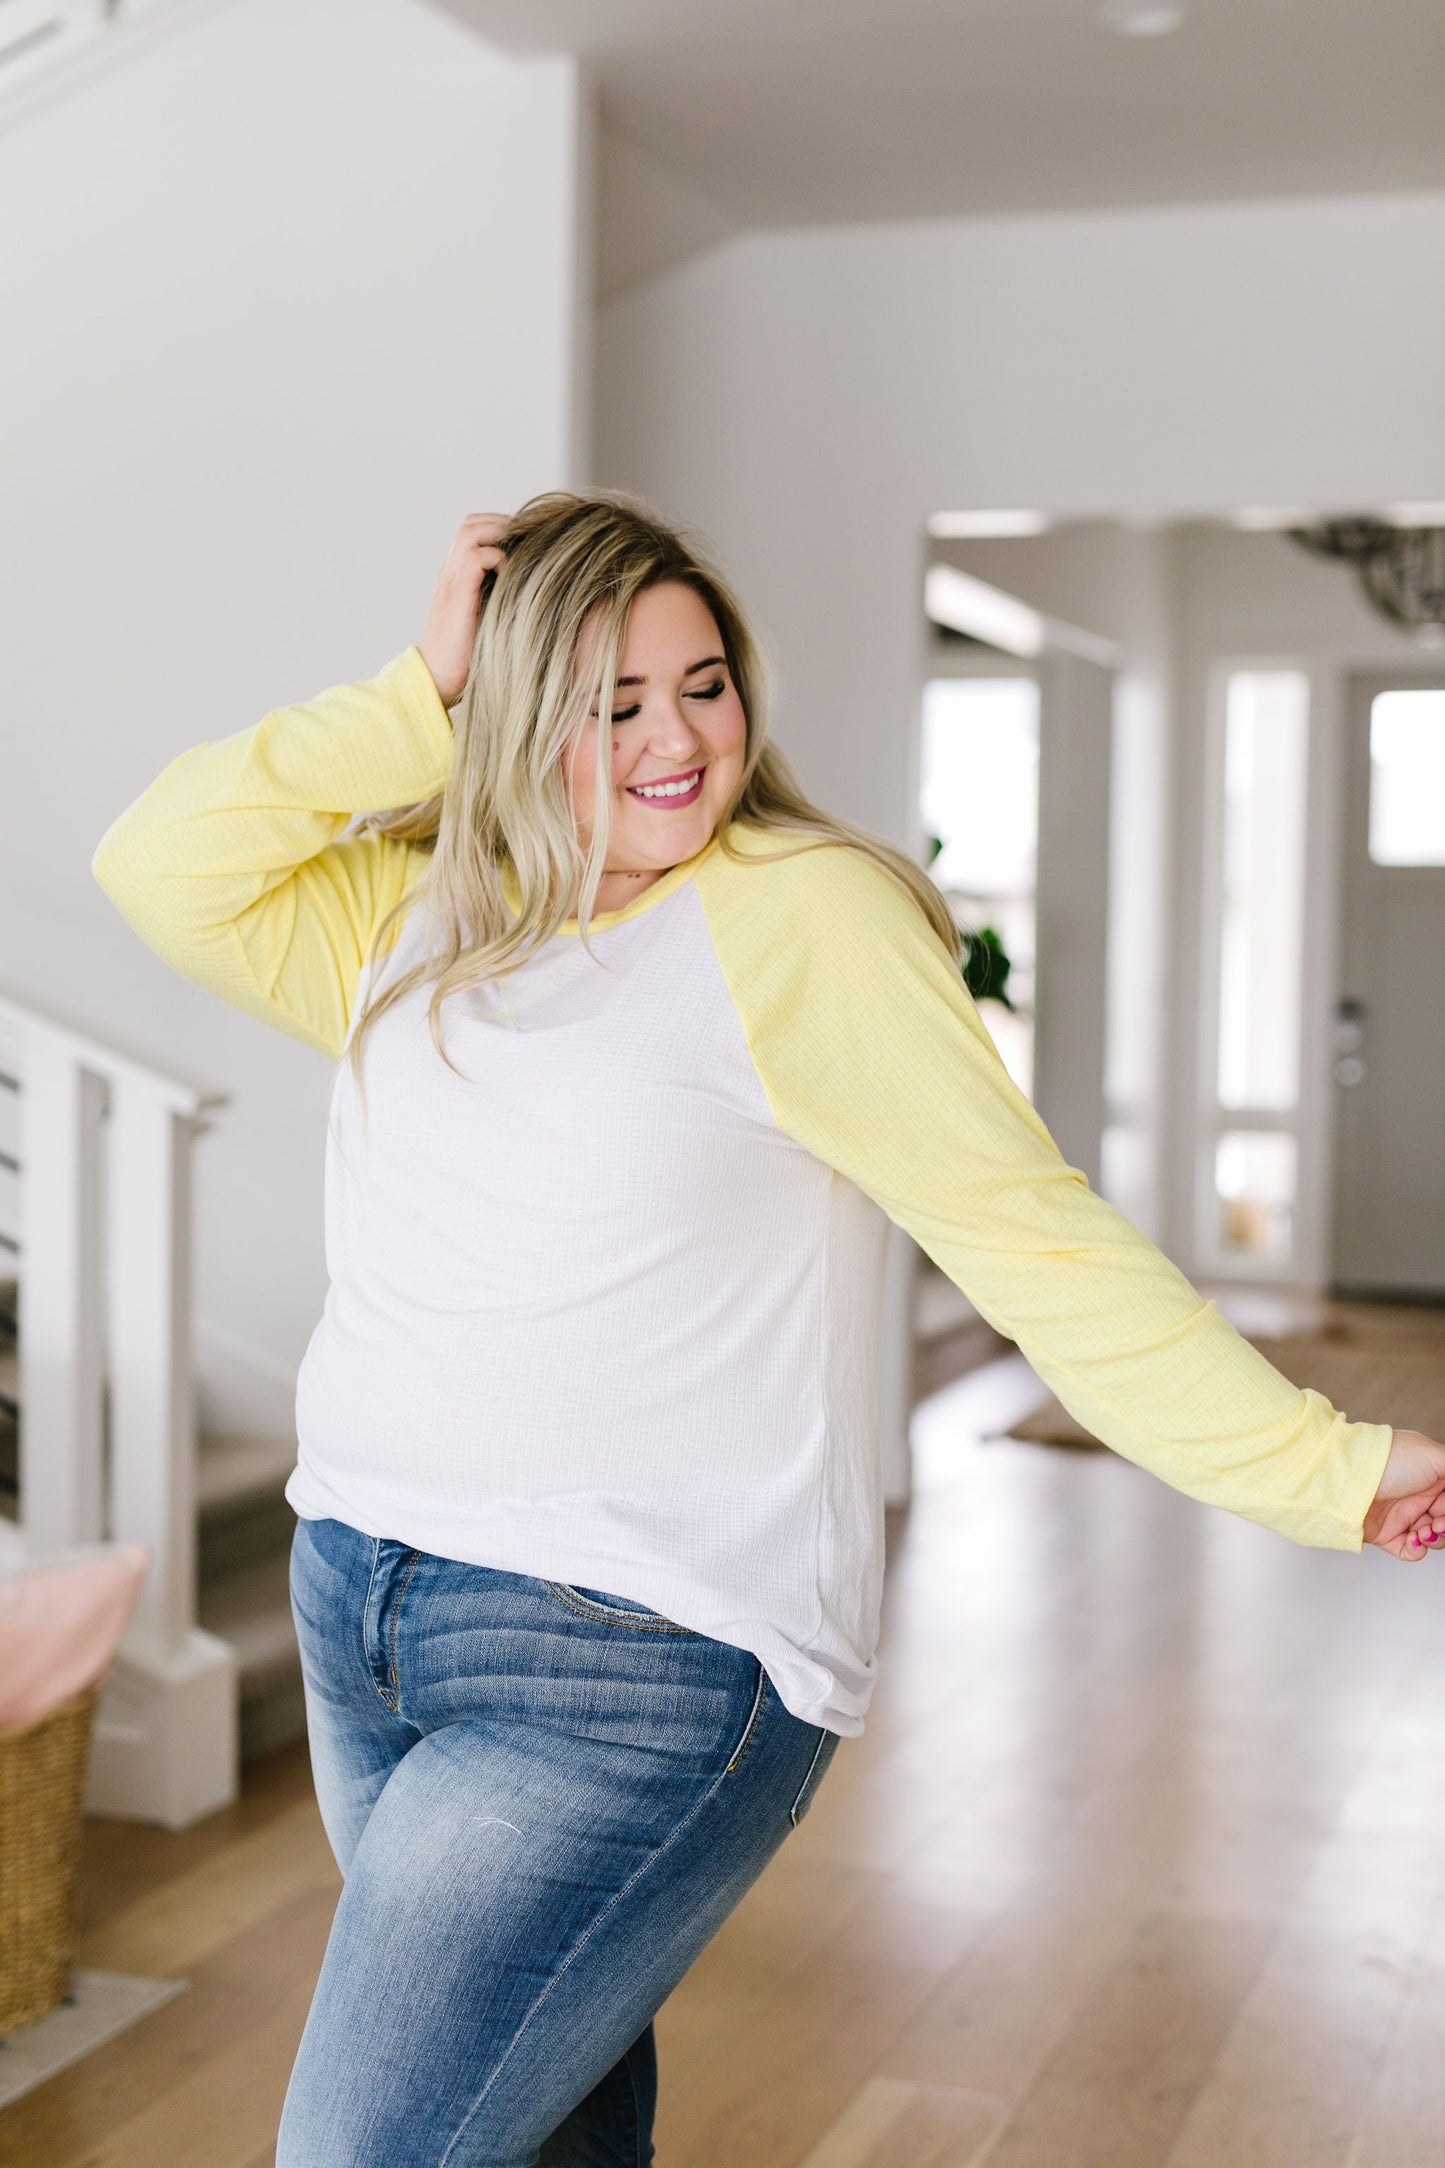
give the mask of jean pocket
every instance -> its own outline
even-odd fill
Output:
[[[817,1788],[831,1761],[839,1743],[840,1734],[824,1729],[797,1796],[790,1811],[790,1822],[796,1828],[806,1814]]]
[[[636,1630],[684,1635],[693,1631],[634,1600],[608,1592],[547,1580],[542,1585],[573,1613],[600,1622],[629,1627]]]

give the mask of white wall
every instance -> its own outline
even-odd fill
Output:
[[[435,573],[459,518],[576,479],[578,283],[585,276],[580,97],[572,63],[506,61],[419,0],[252,0],[206,13],[0,132],[1,419],[7,448],[0,511],[0,981],[234,1096],[199,1147],[197,1297],[203,1416],[225,1426],[289,1425],[295,1369],[324,1296],[321,1175],[329,1063],[180,980],[144,949],[89,876],[89,855],[111,818],[182,748],[245,728],[273,706],[373,672],[418,635]]]

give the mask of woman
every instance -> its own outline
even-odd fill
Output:
[[[298,1376],[293,1580],[318,1797],[345,1886],[282,2116],[278,2168],[563,2168],[651,2161],[655,2011],[808,1807],[841,1737],[859,1733],[874,1681],[883,1513],[873,1426],[876,1325],[889,1219],[905,1227],[1099,1436],[1180,1488],[1309,1544],[1421,1557],[1445,1529],[1445,1448],[1344,1416],[1283,1378],[1061,1156],[995,1054],[959,973],[959,940],[940,894],[903,853],[812,806],[766,732],[756,647],[727,584],[670,528],[626,500],[555,495],[462,526],[419,641],[379,674],[180,755],[110,827],[93,870],[142,937],[181,972],[338,1060],[327,1131],[327,1301]]]

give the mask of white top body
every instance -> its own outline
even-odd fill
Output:
[[[574,935],[560,934],[519,972],[445,1005],[446,1068],[424,1023],[428,986],[381,1015],[365,1040],[367,1135],[349,1062],[338,1069],[328,1125],[326,1187],[328,1297],[297,1378],[299,1464],[286,1493],[295,1509],[453,1558],[625,1595],[699,1631],[753,1650],[793,1714],[843,1733],[858,1732],[873,1682],[880,1596],[882,1501],[875,1442],[876,1333],[889,1221],[860,1190],[776,1127],[693,882],[593,936],[595,962]],[[377,984],[420,955],[426,912],[414,908]]]

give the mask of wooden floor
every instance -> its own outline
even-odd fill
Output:
[[[1445,1571],[1304,1549],[1189,1502],[1112,1455],[979,1441],[1039,1396],[1015,1357],[941,1393],[918,1414],[918,1495],[893,1529],[880,1686],[862,1739],[844,1742],[809,1816],[661,2014],[660,2168],[1428,2168],[1445,2161]],[[90,1834],[84,1963],[190,1979],[190,1992],[0,2117],[0,2161],[32,2168],[262,2168],[338,1887],[298,1755],[263,1768],[238,1808],[181,1837],[97,1823]]]

